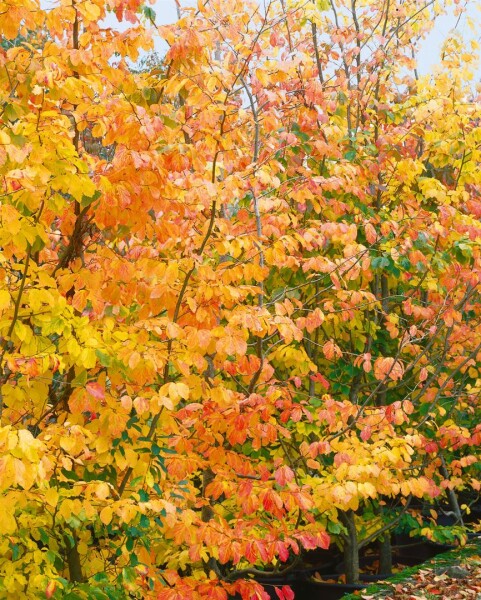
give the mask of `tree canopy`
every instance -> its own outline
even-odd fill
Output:
[[[271,0],[263,4],[242,0],[201,0],[172,25],[158,27],[154,11],[137,0],[67,0],[44,7],[36,0],[0,0],[0,187],[0,496],[0,598],[154,598],[161,600],[268,598],[252,575],[291,568],[304,549],[371,541],[394,525],[389,502],[397,503],[397,519],[415,498],[433,498],[452,490],[478,489],[481,433],[481,178],[481,105],[473,83],[476,48],[454,34],[445,42],[439,67],[430,76],[418,76],[415,59],[419,44],[449,2],[409,0]],[[163,60],[135,70],[131,65],[152,48],[157,35],[169,45]],[[130,26],[121,33],[102,24],[109,10]]]

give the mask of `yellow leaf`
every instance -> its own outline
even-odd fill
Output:
[[[262,86],[266,87],[269,83],[269,79],[268,74],[265,70],[260,69],[256,69],[255,73],[257,78],[262,85]]]
[[[110,489],[108,484],[104,482],[97,484],[95,491],[95,494],[99,499],[103,500],[107,498],[110,494]]]
[[[110,449],[110,441],[107,437],[101,436],[99,436],[96,441],[96,449],[99,454],[102,454],[106,452]]]
[[[54,488],[49,488],[45,493],[44,497],[47,504],[53,508],[55,508],[57,505],[59,497],[58,491]]]
[[[0,512],[0,532],[4,535],[10,535],[14,533],[17,529],[17,525],[14,517],[12,508],[3,506]]]
[[[190,393],[189,389],[187,385],[183,383],[174,383],[177,395],[186,400],[189,398],[189,393]]]
[[[78,545],[78,551],[81,556],[86,556],[89,550],[89,549],[88,545],[84,542],[80,542]]]
[[[5,290],[0,290],[0,310],[4,310],[4,309],[9,307],[10,303],[10,293]]]
[[[104,525],[108,525],[111,521],[112,520],[113,512],[112,508],[110,506],[106,506],[101,510],[100,515],[100,519]]]
[[[96,364],[96,356],[94,348],[84,348],[81,353],[79,359],[79,363],[87,369],[93,368]]]
[[[166,396],[157,396],[156,399],[159,406],[163,406],[169,410],[173,410],[175,407],[174,403],[171,398],[170,398]]]
[[[29,328],[22,323],[21,321],[17,321],[15,324],[14,328],[14,332],[19,340],[24,342],[27,338],[27,335],[29,340],[31,336],[27,334],[29,334]]]

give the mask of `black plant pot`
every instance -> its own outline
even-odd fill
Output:
[[[319,548],[312,550],[305,551],[302,556],[302,562],[306,569],[321,573],[332,573],[334,569],[334,565],[338,563],[343,558],[341,553],[335,546],[326,550]]]
[[[437,518],[436,521],[437,525],[448,527],[451,526],[458,524],[458,521],[454,515],[452,515],[440,513]]]
[[[379,561],[379,555],[372,554],[360,557],[359,562],[359,566],[362,571],[369,569],[369,572],[360,572],[360,581],[363,582],[370,583],[380,581],[387,579],[392,576],[392,574],[375,572],[373,568],[376,561]],[[342,574],[345,570],[345,566],[343,561],[336,566],[336,572]]]
[[[393,557],[398,561],[409,566],[413,566],[422,563],[440,554],[456,547],[452,545],[442,544],[418,537],[413,538],[402,534],[394,537],[395,544],[393,548]]]

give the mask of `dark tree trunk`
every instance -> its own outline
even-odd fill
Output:
[[[383,537],[378,540],[379,553],[380,557],[379,564],[379,573],[388,575],[392,575],[392,555],[391,538],[389,533],[385,533]]]
[[[354,512],[351,510],[344,514],[342,519],[347,529],[347,535],[344,546],[344,559],[346,575],[346,583],[359,583],[359,548],[356,527],[354,517]]]
[[[81,565],[80,558],[77,545],[77,539],[76,535],[72,531],[73,541],[66,536],[65,538],[66,544],[66,558],[68,566],[69,572],[69,577],[71,582],[80,582],[84,581]]]

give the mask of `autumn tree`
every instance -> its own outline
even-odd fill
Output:
[[[294,570],[304,549],[343,545],[352,581],[358,577],[358,547],[390,531],[413,497],[429,499],[450,490],[480,487],[472,466],[479,460],[480,268],[479,103],[471,86],[473,51],[454,36],[445,45],[440,68],[430,77],[419,77],[415,68],[416,50],[443,6],[415,1],[289,2],[201,1],[170,26],[157,26],[154,12],[137,0],[71,0],[46,9],[34,0],[0,2],[0,30],[7,41],[0,51],[2,201],[0,205],[0,333],[1,429],[0,593],[4,598],[187,598],[268,597],[253,576]],[[170,46],[161,64],[132,68],[143,52],[151,50],[158,35]],[[102,23],[108,10],[133,25],[120,34]]]

